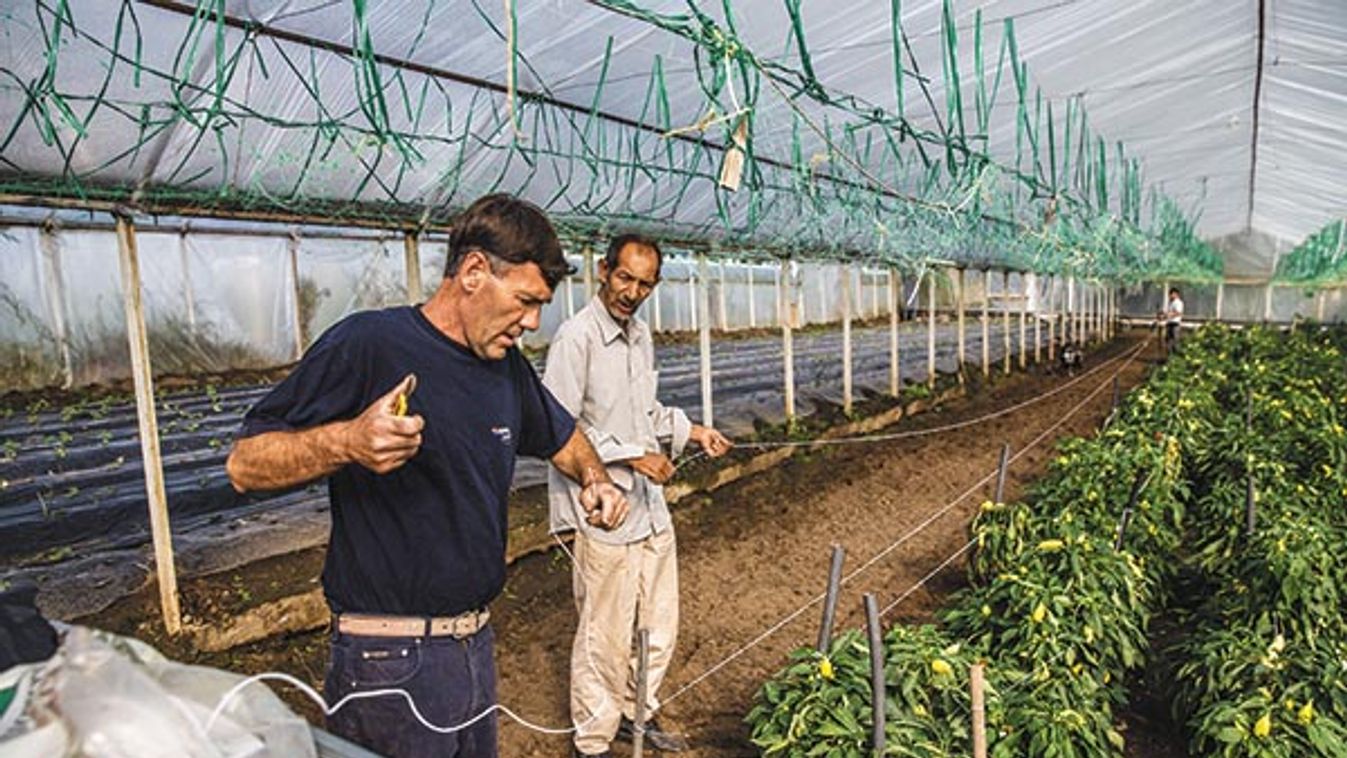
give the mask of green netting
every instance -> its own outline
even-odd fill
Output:
[[[566,101],[518,40],[545,38],[549,30],[523,24],[510,1],[502,24],[477,1],[455,4],[499,38],[505,82],[436,69],[417,60],[436,2],[412,0],[398,4],[398,20],[420,26],[405,49],[377,49],[371,4],[352,0],[347,39],[322,39],[231,14],[224,0],[105,3],[99,14],[65,0],[39,0],[0,17],[10,39],[35,40],[37,56],[12,56],[0,70],[5,102],[0,111],[0,191],[9,199],[104,201],[158,213],[283,214],[423,229],[444,227],[462,206],[483,191],[509,191],[529,197],[549,210],[569,236],[581,238],[634,227],[690,247],[785,257],[862,258],[919,268],[934,260],[1120,280],[1165,277],[1218,278],[1221,259],[1195,235],[1189,215],[1143,183],[1139,161],[1091,130],[1085,107],[1071,100],[1059,115],[1032,84],[1017,47],[1012,18],[1005,20],[996,49],[986,49],[980,11],[970,37],[958,29],[950,0],[942,8],[938,78],[925,71],[903,26],[901,0],[893,0],[889,36],[896,104],[890,108],[829,87],[817,75],[799,0],[786,0],[791,56],[760,56],[737,34],[734,4],[724,0],[719,19],[690,1],[684,13],[660,13],[628,0],[592,0],[588,6],[686,45],[701,98],[697,115],[674,111],[664,57],[652,52],[642,68],[614,71],[612,35],[578,102]],[[640,105],[609,94],[617,77],[645,81]],[[1013,130],[1013,155],[994,155],[992,135],[997,127]],[[737,192],[723,172],[737,150],[744,160]],[[998,94],[1013,94],[1013,108],[997,108]],[[73,63],[99,76],[63,74]],[[156,15],[153,38],[141,23]],[[167,36],[162,16],[178,19]],[[903,93],[915,81],[922,97]]]
[[[1341,286],[1347,279],[1347,219],[1339,219],[1328,224],[1278,261],[1274,281],[1320,288]]]

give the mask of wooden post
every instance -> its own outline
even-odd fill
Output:
[[[414,305],[421,303],[423,299],[418,237],[416,232],[408,230],[404,234],[404,260],[406,279],[407,303]]]
[[[957,292],[956,290],[957,349],[958,353],[957,364],[960,383],[964,381],[965,354],[966,350],[965,313],[966,300],[965,289],[965,270],[962,266],[957,271],[956,282]]]
[[[971,702],[973,758],[987,758],[987,745],[985,715],[984,682],[984,667],[982,663],[971,664],[969,671],[970,677],[970,696]]]
[[[288,248],[290,275],[292,295],[292,314],[294,321],[294,344],[293,359],[297,361],[301,358],[305,350],[304,327],[302,316],[300,279],[298,268],[297,256],[300,240],[297,232],[292,232],[289,237]]]
[[[901,282],[900,277],[896,268],[891,267],[888,271],[888,289],[890,312],[890,359],[889,376],[890,394],[895,397],[899,395],[901,388],[900,357],[899,348],[899,322]]]
[[[632,754],[633,758],[643,758],[643,747],[646,722],[646,705],[648,694],[649,640],[649,630],[641,627],[638,631],[638,649],[633,726],[633,747]]]
[[[1042,361],[1042,321],[1041,314],[1043,310],[1043,302],[1042,298],[1036,297],[1035,300],[1037,306],[1032,314],[1034,333],[1034,363],[1039,365]],[[1031,274],[1031,287],[1036,296],[1039,293],[1039,284],[1036,274]]]
[[[1012,346],[1009,295],[1009,273],[1006,269],[1002,271],[1002,303],[1001,307],[1003,326],[1003,373],[1009,375],[1012,368],[1013,351]]]
[[[850,264],[843,264],[841,268],[842,285],[841,290],[842,348],[843,411],[849,417],[853,409],[852,341],[852,268]]]
[[[1218,285],[1216,297],[1215,314],[1216,321],[1221,321],[1223,318],[1224,282],[1223,280]]]
[[[728,331],[728,317],[726,303],[726,288],[725,265],[723,259],[718,261],[719,267],[719,285],[718,292],[719,320],[720,330],[724,333]]]
[[[824,655],[828,654],[830,647],[840,586],[841,574],[844,561],[845,552],[842,546],[838,544],[833,544],[831,550],[831,558],[822,619],[817,641],[817,651]]]
[[[696,331],[699,327],[699,299],[697,295],[698,285],[697,279],[699,278],[700,268],[696,274],[689,269],[688,282],[688,295],[690,328]]]
[[[885,718],[887,699],[885,679],[886,657],[876,599],[872,593],[864,593],[863,602],[867,620],[871,669],[872,709],[872,755],[879,757],[884,755],[886,743]]]
[[[44,224],[39,231],[39,245],[44,265],[43,277],[51,289],[52,295],[49,299],[49,313],[60,356],[63,388],[70,389],[74,383],[72,354],[65,314],[66,308],[65,288],[58,241],[50,224]],[[195,336],[194,310],[191,299],[191,290],[186,261],[183,254],[183,270],[187,285],[184,289],[187,294],[188,320],[191,336]],[[180,237],[180,256],[182,242]]]
[[[796,413],[795,404],[795,387],[793,361],[793,336],[792,331],[797,315],[795,298],[789,269],[790,263],[782,259],[779,270],[777,301],[779,305],[778,318],[782,333],[783,351],[785,412],[788,428],[794,425]]]
[[[984,380],[990,377],[989,329],[990,313],[990,291],[991,275],[989,269],[983,269],[984,296],[982,300],[981,327],[981,347],[982,369]]]
[[[568,274],[565,279],[564,296],[564,302],[567,318],[573,316],[575,312],[574,279],[573,274]],[[655,321],[655,331],[659,331],[658,314],[656,314]]]
[[[700,289],[698,322],[702,405],[702,425],[708,427],[714,426],[712,384],[710,308],[708,264],[705,253],[699,253],[697,258],[698,264],[698,284]]]
[[[1047,310],[1048,318],[1048,343],[1047,347],[1048,357],[1048,361],[1051,363],[1055,361],[1055,338],[1057,315],[1051,294],[1052,290],[1050,284],[1049,295],[1049,306]]]
[[[928,279],[928,386],[934,388],[937,374],[936,367],[935,347],[936,337],[935,331],[936,327],[936,275],[934,267],[929,270]]]
[[[137,409],[146,491],[162,613],[167,632],[174,636],[182,629],[167,503],[157,424],[152,373],[141,293],[141,286],[134,226],[128,217],[119,214],[115,217],[123,298]]]
[[[1021,285],[1019,319],[1019,352],[1018,365],[1021,371],[1027,368],[1027,315],[1028,293],[1027,281],[1025,273],[1021,271]]]
[[[594,251],[592,245],[587,244],[582,248],[583,260],[583,281],[584,285],[586,302],[593,298],[595,291]]]
[[[755,299],[755,287],[754,264],[750,263],[746,266],[747,286],[748,312],[749,325],[750,329],[755,329],[757,325]]]

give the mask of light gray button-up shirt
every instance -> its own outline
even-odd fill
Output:
[[[690,436],[691,424],[683,410],[662,406],[656,398],[657,379],[651,335],[647,324],[633,317],[624,327],[614,319],[597,296],[560,327],[549,345],[543,382],[561,404],[574,415],[607,467],[608,474],[629,499],[630,511],[625,523],[611,531],[587,524],[578,499],[580,488],[549,464],[549,499],[551,531],[560,532],[579,528],[596,541],[620,545],[635,542],[672,527],[662,488],[618,461],[629,460],[647,453],[662,452],[661,443],[670,444],[670,458],[680,455]]]

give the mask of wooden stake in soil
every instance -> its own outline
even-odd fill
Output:
[[[649,629],[641,628],[638,632],[638,653],[633,726],[633,758],[642,758],[646,718],[645,710],[647,699],[648,666],[649,662]]]
[[[830,567],[822,620],[817,643],[817,648],[820,653],[826,655],[830,649],[831,637],[835,616],[845,551],[840,544],[833,544]]]
[[[1027,315],[1028,291],[1025,274],[1021,272],[1021,284],[1019,316],[1019,345],[1018,366],[1021,371],[1027,368]]]
[[[1003,446],[999,460],[994,502],[999,503],[1004,503],[1004,492],[1009,460],[1010,448],[1008,441]]]
[[[134,226],[129,218],[119,214],[116,218],[116,230],[125,315],[131,358],[145,481],[161,606],[166,631],[171,635],[177,635],[182,629],[164,478],[156,416],[152,373],[144,318],[139,268]]]
[[[867,618],[871,668],[872,706],[873,721],[872,730],[872,748],[874,756],[883,756],[886,746],[885,723],[885,713],[887,701],[885,681],[885,651],[883,645],[879,614],[875,597],[870,593],[865,593],[863,597],[864,608]]]
[[[987,746],[985,716],[984,683],[984,665],[980,663],[971,664],[969,669],[970,679],[970,692],[972,716],[972,731],[973,753],[974,758],[987,758]]]
[[[1055,361],[1055,336],[1057,317],[1055,291],[1057,283],[1057,279],[1054,275],[1049,281],[1047,302],[1048,328],[1048,361],[1051,363]]]
[[[1115,537],[1115,552],[1122,550],[1124,536],[1141,494],[1150,478],[1150,472],[1145,470],[1139,470],[1134,478],[1134,482],[1126,505],[1123,511]]]

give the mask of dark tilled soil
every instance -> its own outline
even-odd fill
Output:
[[[1119,363],[1048,399],[993,420],[929,436],[825,448],[795,457],[771,471],[682,502],[674,514],[680,543],[681,635],[672,670],[663,690],[665,723],[688,735],[694,746],[688,757],[755,755],[742,720],[760,683],[782,666],[790,649],[813,642],[821,611],[815,604],[785,624],[780,623],[822,592],[833,542],[847,549],[846,574],[875,559],[842,590],[838,627],[861,624],[861,592],[874,592],[883,608],[967,543],[967,520],[992,489],[973,485],[994,472],[1002,443],[1023,454],[1009,469],[1008,498],[1043,471],[1060,436],[1091,434],[1109,410],[1112,371]],[[559,549],[518,560],[511,568],[505,595],[494,605],[501,702],[523,717],[547,726],[567,726],[567,670],[575,619],[568,558]],[[243,672],[282,670],[320,684],[326,655],[324,632],[271,640],[220,654],[203,656],[159,633],[152,588],[87,622],[147,638],[177,658]],[[210,614],[242,602],[244,593],[272,594],[280,586],[313,586],[322,551],[308,551],[185,585],[186,610]],[[1032,371],[995,382],[989,389],[901,423],[889,431],[927,428],[973,418],[1019,403],[1066,383],[1066,378]],[[1131,757],[1162,758],[1186,755],[1161,705],[1143,703],[1123,716]],[[963,562],[958,559],[887,614],[886,623],[925,622],[964,581]],[[565,756],[570,749],[567,737],[540,735],[504,718],[501,728],[502,756]],[[1137,359],[1119,374],[1125,390],[1143,380],[1148,364]],[[952,508],[881,557],[875,557],[964,494]],[[1133,344],[1122,341],[1090,357],[1096,365]],[[285,698],[312,719],[318,711],[289,692]],[[754,647],[748,644],[779,624]],[[625,745],[616,745],[617,755],[629,754]]]

